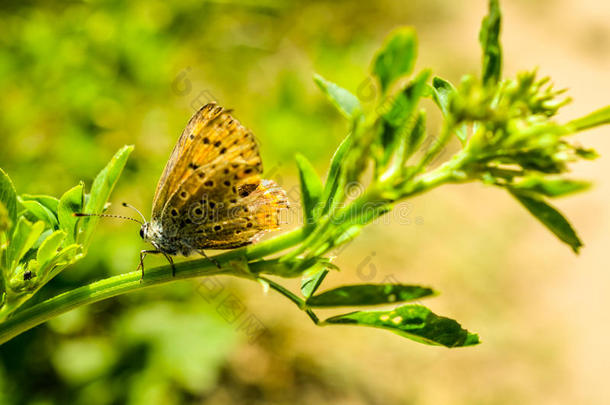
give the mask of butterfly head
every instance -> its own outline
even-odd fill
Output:
[[[151,222],[144,222],[141,227],[139,232],[140,236],[144,241],[152,243],[154,241],[158,239],[159,239],[159,232],[153,227]]]
[[[151,233],[151,229],[150,222],[147,222],[145,217],[144,216],[138,209],[131,205],[127,203],[123,202],[122,204],[125,208],[126,207],[130,208],[134,210],[141,216],[142,220],[143,221],[139,221],[132,219],[133,220],[140,223],[141,225],[140,231],[139,233],[141,238],[146,241],[150,241],[152,236]]]
[[[148,231],[149,224],[147,222],[143,224],[142,225],[139,232],[140,236],[143,240],[146,240],[146,238]]]

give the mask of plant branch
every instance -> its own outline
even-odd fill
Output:
[[[234,265],[236,260],[251,262],[299,245],[311,239],[312,235],[308,235],[304,228],[299,228],[258,244],[234,250],[213,257],[221,266],[220,270],[214,263],[206,259],[186,261],[175,264],[175,277],[171,277],[171,266],[162,266],[146,270],[144,279],[140,280],[140,272],[136,271],[100,280],[53,297],[24,310],[17,311],[4,322],[0,323],[0,345],[13,337],[71,309],[144,288],[152,287],[177,280],[222,274],[244,277],[244,272]],[[449,168],[440,168],[416,178],[411,185],[412,189],[410,194],[420,193],[435,187],[447,181],[450,173]],[[270,280],[258,277],[269,284],[269,286],[291,300],[312,319],[313,323],[320,324],[319,320],[313,311],[307,307],[304,301],[280,285]],[[372,197],[381,198],[377,193],[369,193],[344,207],[332,216],[343,217],[346,213],[353,212],[364,202],[370,201]],[[322,223],[328,225],[332,222],[328,216]],[[258,262],[255,267],[264,266],[265,263]],[[303,252],[303,245],[294,252]],[[293,257],[294,251],[286,256]],[[324,230],[325,225],[319,229]]]
[[[213,257],[222,265],[220,269],[212,262],[206,259],[201,259],[181,262],[175,264],[175,277],[172,277],[172,271],[169,265],[146,269],[144,279],[141,280],[141,273],[136,271],[111,277],[68,291],[25,309],[17,312],[0,324],[0,344],[54,317],[80,306],[97,302],[109,298],[141,289],[155,286],[181,279],[187,279],[222,274],[244,276],[235,270],[234,261],[241,259],[252,261],[289,248],[301,242],[305,235],[303,229],[296,229],[256,245],[234,250]]]
[[[269,285],[273,289],[286,297],[298,306],[301,310],[305,311],[315,324],[319,326],[320,322],[319,319],[311,309],[307,307],[307,305],[305,301],[281,285],[267,278],[263,277],[258,278],[263,281]]]

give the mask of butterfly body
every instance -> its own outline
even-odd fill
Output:
[[[171,260],[168,255],[188,255],[195,251],[203,254],[203,249],[232,249],[252,243],[264,232],[278,227],[280,210],[288,206],[286,193],[274,181],[261,179],[262,165],[254,135],[221,107],[212,103],[204,106],[191,118],[174,148],[159,181],[153,202],[152,217],[150,221],[143,224],[140,233],[141,237],[155,247],[156,251],[142,251],[146,253],[162,253]]]
[[[143,239],[153,245],[159,251],[172,255],[182,254],[186,256],[191,253],[192,249],[180,242],[179,238],[165,236],[159,226],[154,226],[152,222],[145,222],[142,226],[140,234]]]

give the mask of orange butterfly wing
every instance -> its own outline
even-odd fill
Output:
[[[251,243],[259,233],[279,227],[279,210],[288,206],[286,193],[272,181],[260,179],[262,164],[254,135],[227,112],[215,104],[208,104],[198,111],[190,120],[178,141],[160,179],[153,203],[152,221],[162,229],[164,242],[178,239],[180,245],[185,245],[194,250],[206,248],[227,249]]]
[[[180,186],[195,170],[216,160],[223,160],[230,161],[238,157],[248,162],[253,168],[252,174],[256,175],[262,173],[262,165],[254,135],[222,108],[214,103],[208,103],[192,116],[182,133],[174,148],[159,180],[153,201],[152,214],[152,219],[159,219],[167,202]],[[257,178],[252,178],[253,182],[258,183]]]

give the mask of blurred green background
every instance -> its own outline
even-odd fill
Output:
[[[422,346],[385,332],[347,327],[317,328],[286,300],[249,283],[219,277],[201,286],[200,281],[179,282],[82,307],[32,330],[0,347],[0,404],[507,404],[610,403],[610,389],[606,382],[610,353],[607,337],[610,330],[608,254],[610,220],[609,159],[602,159],[576,166],[574,176],[592,179],[598,184],[592,192],[557,202],[580,232],[586,246],[577,258],[503,193],[480,185],[445,187],[398,207],[404,220],[390,219],[374,225],[336,257],[343,273],[331,275],[330,283],[394,280],[433,286],[443,294],[425,303],[437,312],[457,319],[482,336],[482,346],[453,350]],[[365,105],[371,106],[366,83],[369,61],[386,34],[398,25],[415,25],[420,38],[419,67],[432,67],[435,73],[456,82],[463,73],[478,72],[480,56],[477,41],[479,23],[486,10],[486,1],[281,1],[229,0],[169,2],[137,0],[133,1],[2,1],[0,8],[0,163],[12,178],[19,193],[43,193],[58,196],[81,179],[88,183],[122,144],[137,145],[113,197],[113,212],[126,213],[117,203],[128,201],[148,213],[156,182],[181,129],[195,110],[212,99],[229,109],[258,136],[268,174],[290,190],[297,184],[293,156],[298,150],[313,161],[321,174],[347,127],[310,80],[315,71],[358,94]],[[536,2],[503,1],[505,66],[507,75],[537,66],[577,100],[559,116],[564,121],[607,104],[610,92],[610,4],[592,0],[548,0]],[[88,257],[56,278],[42,293],[48,295],[109,275],[135,270],[139,250],[144,247],[133,224],[111,220],[101,223]],[[608,128],[581,135],[582,143],[609,155]],[[221,309],[229,297],[242,314],[234,321]],[[255,319],[259,329],[244,329],[243,319]],[[434,135],[437,122],[431,120],[429,128]]]

